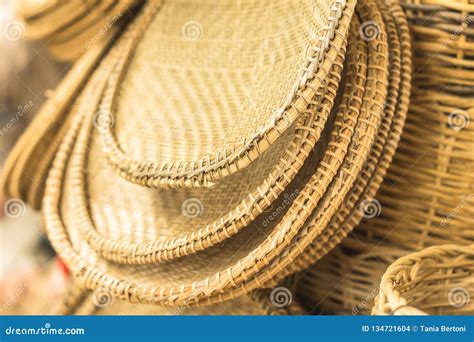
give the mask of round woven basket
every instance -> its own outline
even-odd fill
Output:
[[[473,127],[469,124],[474,113],[472,96],[468,95],[470,86],[459,83],[455,88],[450,87],[452,78],[442,81],[437,78],[441,73],[425,72],[435,58],[416,58],[414,88],[404,133],[388,174],[375,200],[362,203],[359,207],[365,218],[360,226],[329,255],[311,268],[301,279],[299,292],[310,310],[358,314],[367,314],[378,291],[379,279],[388,265],[403,255],[434,245],[449,243],[469,244],[474,240],[473,225],[474,160],[472,154],[474,143]],[[458,58],[467,60],[450,66],[452,72],[472,75],[469,65],[469,57],[463,52],[461,43]],[[414,45],[423,43],[424,38],[414,32]],[[430,26],[431,33],[439,31],[440,38],[446,35],[438,28],[434,29]],[[426,77],[433,75],[430,82],[418,77],[424,73]],[[467,8],[461,2],[458,10]],[[421,50],[415,48],[416,55]]]
[[[379,293],[375,300],[375,305],[372,310],[372,314],[379,315],[393,314],[398,315],[410,315],[422,313],[440,315],[472,315],[474,311],[474,281],[474,245],[463,246],[457,245],[442,245],[428,248],[418,252],[402,257],[388,267],[381,280]]]
[[[81,190],[81,173],[83,154],[82,150],[90,140],[87,135],[91,133],[93,113],[89,112],[89,118],[80,128],[82,116],[78,115],[59,153],[48,182],[49,193],[45,201],[46,217],[50,238],[58,251],[73,270],[77,277],[89,287],[97,287],[110,276],[114,277],[123,272],[134,277],[124,280],[136,282],[139,290],[130,296],[128,285],[115,288],[118,297],[144,302],[169,305],[180,305],[184,302],[191,303],[199,298],[208,302],[225,300],[235,295],[230,289],[244,293],[252,289],[238,283],[250,278],[260,267],[250,266],[255,264],[262,267],[278,255],[277,244],[281,249],[292,240],[283,237],[292,234],[291,228],[301,226],[301,218],[291,215],[288,221],[269,224],[258,222],[254,229],[246,228],[244,234],[239,234],[222,246],[209,247],[193,241],[194,247],[188,249],[174,248],[175,253],[162,253],[160,258],[137,248],[129,248],[134,253],[127,257],[127,250],[122,251],[124,256],[120,260],[121,245],[115,252],[115,256],[102,252],[108,249],[113,252],[116,242],[98,242],[99,246],[93,243],[93,231],[114,240],[120,239],[123,245],[142,240],[152,241],[158,237],[171,234],[183,225],[169,226],[164,232],[156,219],[166,212],[147,207],[167,196],[185,199],[186,192],[181,190],[148,190],[114,177],[114,172],[103,175],[97,174],[87,181],[89,196],[75,196]],[[97,144],[101,134],[93,129],[87,176],[94,175],[94,171],[106,171],[102,164],[104,160],[101,146]],[[76,131],[80,130],[62,191],[61,220],[57,211],[58,191],[56,187],[61,186],[64,163]],[[102,266],[97,267],[88,256],[96,255],[95,249],[103,257],[122,263],[143,264],[139,267],[106,263],[109,274],[102,273]],[[154,196],[154,201],[145,200],[140,203],[139,212],[132,210],[131,203],[123,197],[115,202],[118,185],[127,187],[118,193],[132,196],[134,201],[143,196]],[[163,259],[177,259],[178,253],[199,254],[170,263],[155,265]],[[183,215],[175,214],[168,200],[168,221],[188,219]],[[350,6],[348,14],[344,14],[339,25],[340,30],[349,22]],[[113,184],[112,198],[106,198],[106,183]],[[70,245],[61,222],[66,222],[67,234],[71,234],[74,246]],[[143,292],[147,288],[157,293],[157,297],[153,298]],[[169,250],[170,245],[155,243],[154,247]],[[300,211],[305,202],[301,200],[292,206]],[[174,245],[190,243],[173,238]],[[143,219],[143,213],[160,214]],[[258,287],[261,281],[255,279],[252,288]],[[139,19],[136,26],[131,26],[131,32],[143,22]],[[307,190],[301,197],[307,198],[312,194]],[[86,200],[90,200],[91,216],[88,211]],[[181,211],[183,201],[178,201],[177,210]],[[145,17],[151,13],[146,7],[143,12]],[[117,51],[128,51],[118,44]],[[71,206],[79,208],[76,216]],[[135,42],[125,36],[124,42]],[[334,39],[339,39],[345,35],[337,34]],[[114,227],[126,230],[113,232]],[[78,255],[74,248],[83,249]],[[89,243],[79,239],[78,233]],[[271,273],[267,272],[260,277],[267,277]],[[141,220],[137,221],[133,218],[140,216]],[[158,235],[149,229],[158,230]],[[202,189],[212,193],[213,189]],[[201,254],[197,248],[205,249]],[[258,224],[264,228],[257,230]],[[229,192],[225,198],[229,201]],[[190,233],[188,239],[194,239]],[[89,230],[81,229],[90,226]],[[215,207],[221,203],[215,202]]]
[[[14,4],[17,14],[22,20],[23,24],[15,23],[16,30],[21,30],[27,39],[34,40],[45,40],[51,55],[56,59],[63,61],[74,61],[86,51],[102,40],[112,37],[123,24],[134,10],[140,5],[142,1],[127,0],[121,1],[82,1],[78,0],[66,1],[41,1],[23,0]]]
[[[390,66],[388,92],[386,100],[383,105],[384,115],[379,131],[366,161],[359,176],[349,190],[344,193],[345,197],[337,212],[331,220],[327,229],[323,231],[320,237],[314,240],[303,255],[295,263],[292,269],[298,271],[306,268],[321,258],[344,238],[360,221],[364,213],[361,209],[371,201],[380,185],[394,154],[406,116],[411,85],[411,48],[409,40],[407,23],[403,12],[397,2],[393,1],[377,2],[381,15],[378,19],[376,27],[383,21],[387,30],[389,47],[391,52],[390,57]],[[316,226],[320,218],[316,215],[307,223],[308,229]],[[352,52],[361,64],[365,59],[360,52]],[[296,275],[296,278],[305,277],[304,273]],[[362,32],[359,26],[358,33]],[[365,19],[365,22],[373,22]],[[337,206],[336,202],[331,204]]]

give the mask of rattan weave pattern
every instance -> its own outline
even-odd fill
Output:
[[[79,58],[36,115],[33,121],[27,128],[14,147],[2,169],[1,186],[3,194],[7,197],[18,198],[28,203],[35,209],[40,209],[43,196],[46,178],[53,158],[71,120],[69,113],[75,104],[79,102],[77,98],[97,64],[106,52],[111,44],[113,36],[111,35],[92,47]]]

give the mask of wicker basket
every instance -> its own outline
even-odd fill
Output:
[[[442,80],[438,78],[441,73],[425,72],[425,67],[430,68],[434,58],[416,58],[414,88],[404,133],[389,172],[375,200],[366,203],[360,207],[366,218],[358,228],[343,243],[320,262],[315,265],[301,278],[300,291],[310,309],[351,314],[367,314],[378,289],[379,279],[387,266],[403,255],[434,245],[449,243],[469,244],[474,240],[473,221],[474,160],[472,153],[474,146],[473,126],[469,123],[474,114],[473,97],[468,95],[470,86],[459,83],[453,88],[450,83],[453,78]],[[469,67],[469,56],[463,53],[462,46],[457,56],[461,59],[449,69],[454,73],[461,69],[462,73],[473,74]],[[414,45],[423,43],[424,38],[415,32]],[[466,8],[464,3],[459,2],[460,9]],[[428,75],[432,75],[431,82],[426,82]],[[415,48],[416,55],[421,50]],[[423,79],[418,77],[424,73]]]
[[[46,41],[50,53],[55,58],[62,61],[70,61],[75,60],[88,50],[101,41],[109,39],[118,31],[142,2],[141,0],[103,1],[82,1],[78,0],[66,1],[45,1],[23,0],[16,3],[16,14],[25,22],[22,28],[27,39],[36,40],[41,39]]]
[[[380,291],[375,301],[375,305],[372,310],[372,314],[381,315],[391,314],[398,315],[410,315],[423,313],[441,315],[474,315],[474,301],[470,298],[474,298],[474,245],[463,246],[457,245],[442,245],[428,248],[401,258],[389,266],[382,278],[380,285]]]
[[[411,47],[408,37],[408,29],[405,17],[398,3],[392,0],[378,3],[388,34],[390,50],[390,67],[388,96],[384,104],[384,117],[380,128],[367,160],[364,165],[361,173],[345,196],[344,201],[337,212],[331,220],[329,226],[316,241],[316,238],[303,255],[293,266],[292,270],[302,270],[321,258],[345,237],[360,221],[364,213],[360,208],[371,202],[390,164],[401,133],[408,107],[408,102],[411,86]],[[308,229],[316,226],[320,218],[316,215],[307,224]],[[357,60],[362,62],[364,59],[358,56]],[[304,273],[297,276],[297,278],[304,277]]]
[[[447,90],[452,93],[469,96],[473,96],[474,92],[474,3],[460,0],[450,1],[402,0],[403,5],[406,10],[414,37],[415,64],[419,66],[414,76],[416,84],[423,84],[425,88],[434,88],[443,92]]]

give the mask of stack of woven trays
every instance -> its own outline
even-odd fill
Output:
[[[466,1],[412,1],[405,0],[402,5],[406,11],[413,36],[414,58],[413,90],[406,125],[394,160],[375,200],[364,205],[365,218],[360,226],[332,252],[309,270],[301,279],[298,291],[308,305],[309,310],[350,314],[368,314],[378,293],[391,286],[390,295],[386,292],[379,295],[379,302],[372,312],[379,313],[395,309],[396,305],[391,302],[398,291],[408,291],[407,305],[422,303],[426,308],[430,298],[438,298],[426,312],[433,313],[472,314],[472,304],[465,303],[465,307],[451,306],[451,310],[446,310],[447,296],[452,286],[446,277],[433,281],[433,285],[427,285],[431,278],[423,280],[403,279],[403,285],[387,283],[386,278],[379,284],[383,273],[390,264],[409,253],[421,251],[430,246],[452,244],[472,262],[472,244],[474,240],[474,128],[472,122],[474,114],[474,30],[474,4]],[[400,270],[398,266],[418,254],[412,257],[402,258],[389,268],[387,277],[392,277],[395,272],[411,273],[410,269]],[[453,262],[435,269],[431,268],[426,272],[457,273],[457,264]],[[443,259],[445,254],[433,255],[439,249],[427,249],[426,253]],[[470,297],[474,298],[472,285],[464,288]],[[472,267],[469,274],[472,283]]]
[[[21,0],[15,3],[17,15],[22,19],[23,26],[16,25],[15,29],[23,34],[30,40],[43,40],[43,44],[47,44],[50,54],[58,60],[65,61],[75,60],[99,41],[113,36],[130,16],[136,7],[141,4],[142,0],[100,1],[93,1],[73,0],[69,1],[55,0]]]
[[[333,0],[285,2],[222,2],[204,1],[185,3],[181,1],[147,2],[110,48],[106,43],[93,57],[89,50],[72,68],[80,75],[62,84],[61,107],[47,110],[42,123],[34,122],[8,161],[2,189],[11,197],[18,197],[42,208],[49,239],[75,280],[58,312],[95,313],[92,299],[104,294],[125,307],[137,302],[139,312],[167,313],[171,307],[205,312],[194,307],[207,305],[218,314],[217,302],[222,308],[247,308],[249,299],[263,307],[262,314],[281,306],[271,298],[284,278],[311,265],[338,244],[362,218],[360,204],[372,200],[391,161],[399,139],[407,111],[411,76],[411,50],[406,17],[396,0],[376,1]],[[46,146],[44,158],[28,145]],[[80,63],[89,66],[88,73],[81,73]],[[101,64],[83,62],[86,58],[99,60]],[[286,315],[302,311],[287,308]],[[294,295],[284,286],[286,297]],[[227,313],[245,313],[239,309]]]

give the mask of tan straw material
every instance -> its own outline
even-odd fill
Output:
[[[428,248],[418,252],[402,257],[388,267],[382,278],[380,285],[380,291],[375,301],[375,305],[372,310],[372,314],[379,315],[391,314],[396,315],[430,314],[441,315],[474,315],[474,245],[463,246],[459,245],[442,245]]]
[[[388,96],[384,104],[385,113],[382,124],[363,169],[360,175],[346,196],[343,203],[336,214],[331,220],[329,226],[323,233],[319,239],[315,240],[303,255],[292,267],[297,270],[304,269],[327,253],[349,233],[359,222],[363,214],[361,207],[372,199],[382,180],[391,161],[397,145],[405,119],[408,106],[408,98],[410,93],[411,55],[407,24],[401,9],[395,1],[390,0],[385,3],[377,3],[381,10],[388,34],[390,51],[390,67]],[[354,52],[360,64],[365,60],[360,50],[358,55]],[[309,229],[317,223],[317,216],[308,223]],[[296,277],[305,277],[304,272]]]
[[[411,58],[407,24],[399,5],[392,0],[381,3],[374,0],[359,1],[353,17],[355,2],[342,0],[264,3],[200,1],[191,4],[180,0],[146,3],[89,78],[69,114],[62,136],[54,138],[60,145],[49,174],[43,204],[48,237],[63,261],[67,264],[79,288],[106,292],[118,303],[124,300],[124,313],[135,309],[167,313],[185,308],[197,313],[217,305],[224,307],[236,301],[259,300],[262,314],[293,314],[303,312],[289,307],[285,313],[268,304],[268,297],[281,286],[283,278],[312,264],[338,244],[362,218],[361,206],[373,198],[392,159],[404,123],[410,89]],[[76,315],[96,312],[90,296],[72,292],[72,299],[58,309],[63,313],[70,302]],[[44,160],[42,170],[50,169]]]
[[[329,89],[327,85],[319,89],[314,100],[309,101],[309,106],[304,115],[296,124],[295,135],[286,151],[281,147],[281,143],[286,143],[288,139],[279,141],[276,146],[277,150],[272,154],[268,152],[254,168],[250,168],[237,177],[229,179],[209,190],[190,190],[186,192],[170,191],[153,191],[138,189],[134,186],[121,182],[129,190],[124,189],[123,193],[139,193],[151,199],[142,202],[140,207],[135,210],[135,216],[152,211],[162,223],[167,223],[167,227],[147,228],[145,234],[136,229],[136,235],[141,235],[142,243],[136,242],[136,237],[131,236],[131,241],[126,241],[124,236],[120,241],[114,236],[109,237],[105,234],[96,231],[91,223],[85,208],[80,215],[84,217],[79,227],[83,236],[89,244],[108,259],[127,263],[151,263],[175,258],[202,250],[218,244],[236,233],[251,222],[263,210],[270,211],[269,207],[293,179],[307,157],[311,157],[305,168],[315,163],[317,154],[311,152],[319,138],[327,117],[332,106],[339,80],[340,64],[336,62],[335,69],[330,74]],[[123,206],[123,198],[119,199],[121,203],[114,204],[115,182],[109,192],[101,185],[101,198],[97,198],[91,193],[85,198],[90,198],[88,207],[102,211],[105,203],[101,204],[106,193],[110,192],[112,202],[107,199],[106,208]],[[83,188],[85,183],[95,182],[105,184],[102,180],[93,178],[102,177],[109,178],[98,164],[102,174],[96,175],[100,170],[89,170],[86,175],[92,178],[84,183],[81,168],[75,168],[74,174],[80,181],[76,189],[77,198],[82,200],[85,196]],[[84,133],[73,157],[77,166],[84,164],[84,153],[78,150],[85,150],[85,144],[89,141],[87,129]],[[284,195],[283,203],[287,203],[297,196],[298,187],[304,184],[300,175],[293,182],[297,189]],[[162,235],[161,241],[156,242],[156,236]],[[93,213],[93,218],[97,218],[100,213]],[[84,207],[84,203],[78,203],[78,208]],[[198,212],[192,212],[193,204]],[[127,234],[117,232],[118,237]],[[274,167],[272,161],[279,161]],[[157,230],[151,237],[152,229]]]
[[[423,67],[414,75],[416,84],[422,84],[426,87],[437,88],[443,91],[448,90],[453,93],[463,94],[473,97],[474,90],[474,3],[462,0],[450,1],[416,0],[402,0],[403,5],[411,22],[411,27],[414,37],[415,63]]]
[[[211,186],[219,179],[245,168],[265,153],[293,124],[301,115],[323,81],[342,43],[335,31],[346,6],[346,0],[315,1],[266,3],[259,1],[228,3],[205,1],[196,2],[170,1],[163,4],[149,25],[133,37],[126,58],[120,61],[109,80],[101,105],[98,121],[105,152],[111,164],[118,173],[131,182],[152,187],[184,187]],[[336,48],[330,48],[332,42]]]
[[[59,192],[55,189],[62,182],[61,178],[64,159],[68,157],[70,145],[75,139],[74,128],[63,144],[64,149],[60,151],[48,183],[49,192],[45,202],[46,217],[50,237],[57,250],[72,269],[73,273],[88,287],[94,288],[104,281],[108,283],[107,278],[117,271],[125,275],[132,270],[137,287],[118,283],[118,287],[112,289],[115,295],[129,300],[168,305],[180,305],[201,302],[220,301],[234,297],[232,289],[238,285],[237,278],[240,273],[241,281],[251,278],[259,268],[250,265],[263,264],[278,256],[278,250],[274,250],[274,245],[280,243],[279,250],[290,241],[282,240],[282,233],[294,234],[285,226],[292,221],[280,223],[280,229],[274,231],[267,237],[275,223],[259,229],[255,226],[247,228],[222,246],[210,248],[195,256],[191,256],[166,264],[148,266],[118,266],[107,263],[111,274],[104,274],[95,267],[89,269],[91,260],[86,258],[95,254],[85,243],[78,240],[77,219],[70,206],[84,205],[84,199],[71,196],[73,189],[69,186],[78,184],[77,180],[72,182],[68,180],[74,168],[68,168],[63,190],[63,205],[61,210],[68,234],[72,234],[75,247],[86,248],[81,252],[82,256],[77,255],[69,243],[56,210]],[[118,238],[142,239],[147,234],[140,233],[143,220],[137,221],[134,226],[135,235],[127,233],[123,236],[118,235],[108,228],[123,226],[130,217],[118,215],[109,216],[110,211],[102,205],[92,216],[97,229],[101,230],[102,234]],[[89,163],[103,160],[100,149],[92,147]],[[97,175],[89,183],[89,192],[98,190],[96,183],[104,185],[102,176]],[[90,124],[87,120],[78,141],[83,145]],[[148,191],[130,183],[125,191],[119,191],[125,195],[131,191]],[[343,17],[339,25],[341,31],[348,22],[350,17],[350,6],[348,12]],[[120,204],[107,201],[116,212],[121,213],[115,206],[124,204],[130,209],[123,197]],[[288,217],[293,221],[295,229],[301,224],[294,214]],[[97,130],[93,131],[92,146],[97,146]],[[114,186],[127,183],[119,178],[113,181]],[[307,188],[301,198],[310,198],[311,193]],[[151,296],[144,292],[148,285],[155,295]],[[77,114],[75,127],[79,128],[81,116]],[[240,293],[248,292],[251,288],[238,287]],[[292,211],[306,203],[300,200]],[[155,286],[152,279],[156,279],[164,285]],[[113,219],[116,223],[112,226],[104,221]],[[256,281],[252,288],[257,288],[260,281]],[[337,34],[334,39],[340,39],[344,35]],[[72,155],[77,160],[78,153]],[[174,190],[176,195],[182,194]],[[70,165],[76,167],[76,162]],[[269,277],[267,273],[261,276]],[[152,227],[154,220],[151,216]],[[140,204],[147,204],[146,200]],[[123,220],[117,223],[116,219]]]

